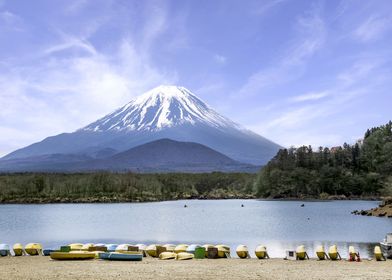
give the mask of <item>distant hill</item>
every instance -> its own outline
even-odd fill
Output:
[[[260,168],[253,165],[240,163],[206,146],[197,143],[176,141],[168,139],[160,139],[127,150],[110,156],[112,150],[97,151],[96,154],[109,154],[109,156],[104,158],[93,158],[90,156],[56,154],[18,159],[4,160],[0,161],[0,171],[47,171],[78,172],[82,171],[87,172],[101,170],[115,171],[156,172],[208,172],[217,171],[236,172],[240,171],[247,172],[256,172]]]

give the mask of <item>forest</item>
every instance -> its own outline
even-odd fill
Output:
[[[311,146],[304,146],[296,148],[282,149],[276,155],[260,172],[256,180],[257,197],[284,198],[327,198],[331,196],[354,197],[375,197],[392,195],[392,121],[384,125],[367,130],[363,139],[352,145],[346,143],[341,146],[329,148],[320,146],[315,152]]]
[[[178,173],[154,174],[120,173],[98,172],[100,173],[75,173],[71,174],[49,173],[36,173],[0,174],[0,203],[33,203],[72,202],[134,202],[155,201],[198,198],[203,199],[250,198],[254,198],[254,181],[257,174],[237,173],[223,173],[217,172],[201,174]]]

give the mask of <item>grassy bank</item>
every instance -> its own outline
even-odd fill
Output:
[[[255,198],[254,182],[256,174],[240,173],[217,173],[195,174],[174,173],[168,174],[145,174],[123,173],[84,173],[72,174],[38,173],[0,174],[0,203],[33,203],[110,202],[139,202],[169,200],[197,198],[202,199]]]

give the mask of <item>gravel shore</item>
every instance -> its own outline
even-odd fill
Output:
[[[96,260],[88,261],[54,261],[47,257],[27,257],[6,257],[0,258],[0,279],[106,279],[213,279],[275,279],[353,279],[392,279],[391,271],[392,261],[380,262],[365,260],[359,263],[344,261],[318,261],[313,259],[304,261],[287,261],[280,259],[261,260],[255,259],[236,259],[194,260],[182,261],[170,260],[164,261],[147,257],[140,262],[120,262]]]

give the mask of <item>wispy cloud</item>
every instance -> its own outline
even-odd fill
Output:
[[[252,13],[258,15],[262,15],[269,11],[271,9],[278,5],[288,1],[289,0],[269,0],[267,1],[258,1],[257,4],[257,8],[256,6],[253,10],[252,8]]]
[[[215,62],[219,63],[220,64],[225,64],[227,61],[227,57],[223,56],[224,55],[215,54],[213,58],[214,58]]]
[[[319,100],[328,96],[330,94],[326,91],[321,91],[323,92],[315,92],[307,93],[290,98],[289,101],[295,102],[314,101]]]
[[[240,96],[247,95],[245,96],[254,95],[260,93],[263,89],[294,80],[300,77],[303,73],[306,60],[313,56],[323,45],[326,35],[326,30],[324,21],[321,17],[319,8],[315,8],[306,16],[302,16],[297,19],[296,26],[296,35],[289,46],[284,52],[283,56],[275,64],[275,66],[265,69],[263,69],[251,75],[246,82],[238,92]]]
[[[23,21],[21,17],[16,14],[11,12],[7,10],[3,11],[0,11],[0,29],[10,30],[15,31],[22,31],[23,29]]]
[[[354,31],[354,36],[359,40],[364,42],[368,42],[376,40],[382,38],[386,33],[392,29],[392,16],[380,16],[372,15],[364,22]]]

